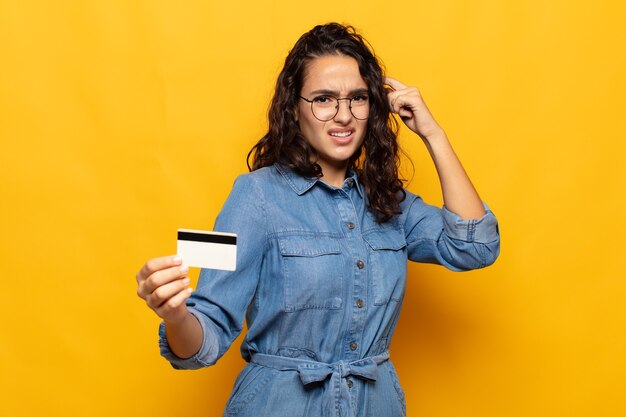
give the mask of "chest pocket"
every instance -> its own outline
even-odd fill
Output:
[[[278,242],[281,256],[284,281],[285,311],[289,312],[307,309],[340,309],[342,305],[343,287],[343,259],[338,239],[312,234],[311,235],[283,236],[278,238]]]
[[[404,234],[401,230],[393,229],[380,230],[379,229],[364,233],[364,239],[368,244],[370,252],[370,275],[369,279],[374,305],[382,305],[387,304],[390,300],[397,301],[403,296],[406,281],[407,267],[407,263],[406,242]]]

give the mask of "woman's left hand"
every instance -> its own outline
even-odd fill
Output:
[[[443,130],[437,123],[423,100],[419,91],[416,87],[409,87],[405,85],[397,80],[390,77],[386,77],[385,82],[390,88],[387,96],[392,113],[398,114],[402,119],[406,126],[419,135],[425,141],[434,135],[442,134]]]

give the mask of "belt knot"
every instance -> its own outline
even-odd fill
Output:
[[[282,370],[292,370],[297,371],[302,382],[305,385],[316,382],[320,382],[335,374],[343,378],[350,376],[355,376],[365,380],[376,381],[378,365],[389,359],[389,353],[385,352],[382,354],[352,361],[346,361],[342,360],[329,364],[327,363],[258,353],[252,356],[252,362],[260,365]]]

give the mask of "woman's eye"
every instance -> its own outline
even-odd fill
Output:
[[[351,99],[355,102],[367,102],[368,98],[368,96],[364,95],[358,95],[356,96],[355,96]]]
[[[318,96],[313,99],[313,101],[322,104],[328,104],[331,100],[331,98],[327,96]]]

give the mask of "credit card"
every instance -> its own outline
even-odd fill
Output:
[[[178,229],[177,251],[177,255],[181,256],[183,264],[187,266],[232,271],[236,271],[236,260],[237,238],[237,234],[197,230],[185,229]]]

